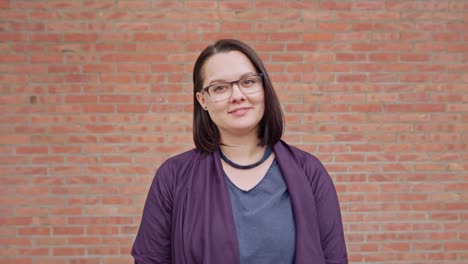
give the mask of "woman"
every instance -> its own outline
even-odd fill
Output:
[[[263,63],[253,49],[238,40],[221,40],[203,50],[196,62],[193,73],[194,93],[194,117],[193,132],[196,148],[171,158],[164,162],[157,171],[146,201],[140,227],[132,251],[136,263],[255,263],[348,263],[338,200],[334,186],[326,170],[317,158],[282,141],[283,118],[279,102]]]

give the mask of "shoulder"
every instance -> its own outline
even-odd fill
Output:
[[[327,185],[331,183],[331,179],[325,167],[319,159],[314,155],[297,147],[290,145],[283,141],[279,141],[275,146],[275,154],[283,157],[282,160],[286,161],[288,160],[292,163],[296,165],[302,171],[306,177],[308,181],[314,190],[323,185]],[[289,167],[293,164],[288,164]]]
[[[187,164],[187,162],[193,160],[193,158],[201,154],[200,153],[197,149],[192,149],[187,151],[186,151],[171,157],[162,163],[161,168],[164,167],[176,167],[182,165]]]
[[[191,166],[195,160],[199,159],[199,157],[203,155],[199,150],[194,148],[194,149],[189,150],[176,155],[169,158],[162,163],[159,168],[158,171],[170,172],[170,171],[174,172]]]
[[[323,166],[320,160],[314,155],[295,146],[289,144],[283,141],[279,141],[275,146],[275,153],[278,152],[277,155],[288,155],[302,168],[312,168],[323,167]]]
[[[160,165],[156,172],[155,179],[156,182],[175,183],[179,182],[187,173],[184,173],[191,169],[200,157],[204,155],[198,149],[192,149],[181,153],[169,158]]]

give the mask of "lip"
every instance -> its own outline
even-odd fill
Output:
[[[230,114],[234,114],[240,112],[246,111],[252,108],[250,107],[238,107],[240,108],[236,108],[230,111],[227,112]]]

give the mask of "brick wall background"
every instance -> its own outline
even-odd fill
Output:
[[[341,203],[350,261],[354,263],[466,263],[468,259],[468,103],[468,48],[468,1],[156,1],[86,0],[38,1],[0,0],[0,263],[37,264],[107,264],[132,263],[129,252],[139,224],[143,204],[155,170],[166,158],[191,147],[192,94],[191,73],[194,61],[201,49],[220,38],[238,38],[254,46],[266,64],[282,102],[287,122],[286,141],[314,153],[323,161],[335,181]]]

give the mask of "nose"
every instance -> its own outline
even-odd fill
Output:
[[[231,101],[235,101],[244,99],[245,97],[244,93],[242,92],[238,83],[237,82],[232,84],[232,91],[231,98],[230,96]]]

